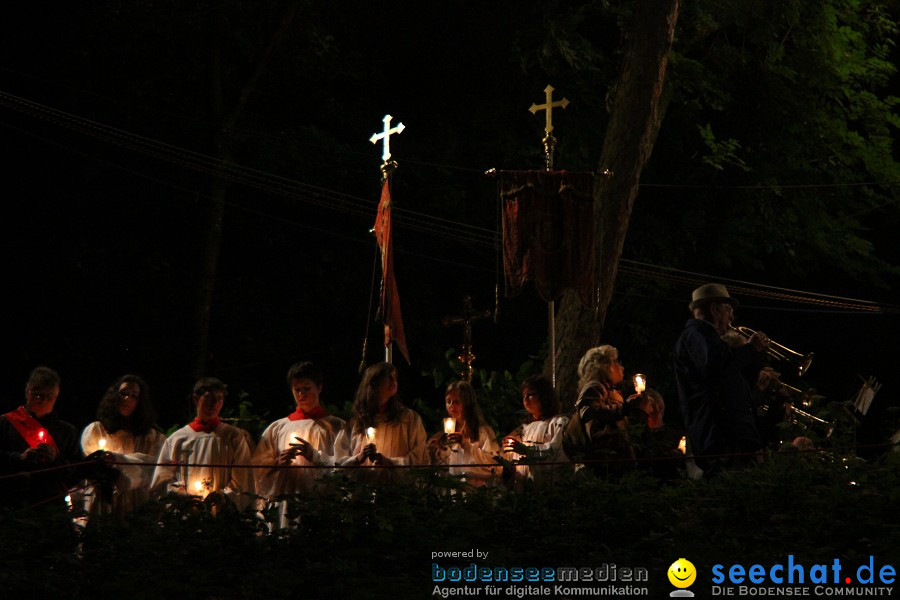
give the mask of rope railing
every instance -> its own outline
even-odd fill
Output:
[[[585,465],[619,463],[637,463],[652,462],[677,458],[689,461],[698,459],[749,458],[760,456],[760,451],[693,455],[679,454],[633,457],[617,457],[568,460],[503,460],[506,462],[446,464],[448,463],[377,465],[373,463],[365,464],[342,465],[336,464],[272,464],[157,462],[137,463],[121,461],[103,461],[108,465],[113,466],[120,465],[133,467],[210,468],[255,469],[311,469],[315,470],[396,469],[416,470],[462,468],[497,468],[518,466],[539,467],[571,465]],[[30,477],[37,474],[73,468],[94,463],[94,461],[86,461],[77,463],[34,470],[0,476],[0,481],[20,477]],[[791,456],[807,454],[827,454],[838,455],[829,449],[817,448],[802,449],[798,448],[789,452],[773,450],[767,454],[773,456]],[[852,451],[883,449],[900,446],[900,442],[885,442],[884,443],[857,445],[853,446]]]
[[[535,459],[524,462],[518,460],[488,463],[438,464],[394,464],[390,465],[362,464],[345,465],[331,464],[253,464],[231,463],[174,463],[170,462],[136,463],[97,459],[4,475],[0,476],[0,481],[18,478],[28,478],[40,474],[49,473],[91,465],[101,460],[108,466],[125,465],[133,467],[143,467],[259,469],[304,469],[337,471],[344,470],[393,470],[428,471],[471,468],[512,469],[517,470],[521,467],[535,468],[570,466],[574,469],[588,467],[622,465],[636,465],[667,461],[692,462],[699,458],[706,460],[743,458],[747,459],[797,457],[809,455],[829,455],[833,458],[846,458],[848,455],[822,448],[798,448],[789,452],[774,450],[767,452],[760,451],[705,454],[701,456],[680,454],[675,454],[635,457],[615,457],[568,460],[545,460]],[[66,492],[54,495],[31,504],[30,509],[62,500],[72,494],[88,490],[95,484],[88,479],[84,485],[69,488]],[[900,448],[900,442],[854,445],[852,451]]]

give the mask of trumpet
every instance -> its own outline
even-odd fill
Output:
[[[810,367],[814,357],[814,352],[804,355],[770,339],[767,349],[767,353],[772,359],[788,362],[797,366],[799,376],[803,376]],[[747,327],[729,325],[730,329],[738,333],[744,338],[748,339],[757,332]]]
[[[827,439],[832,435],[836,425],[834,421],[829,421],[807,412],[793,405],[788,407],[792,422],[804,425],[811,429],[817,429],[824,434]]]

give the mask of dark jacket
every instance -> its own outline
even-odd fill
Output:
[[[712,324],[702,320],[690,318],[675,345],[675,368],[682,419],[695,455],[752,452],[761,448],[762,444],[754,422],[750,386],[743,373],[745,368],[755,363],[762,366],[760,354],[749,344],[733,348],[723,341]],[[697,461],[703,469],[702,460]]]
[[[80,463],[83,459],[77,430],[73,425],[57,417],[55,413],[51,413],[41,418],[35,418],[53,439],[59,450],[57,458],[51,463],[44,465],[37,465],[23,461],[20,456],[29,446],[14,426],[4,417],[0,415],[0,473],[7,476],[22,473],[22,477],[9,477],[0,488],[0,504],[10,506],[33,506],[51,503],[64,506],[63,499],[69,489],[77,483],[82,473],[76,473],[73,469],[59,468],[67,465]]]

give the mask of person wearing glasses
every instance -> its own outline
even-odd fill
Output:
[[[588,349],[578,364],[579,390],[570,425],[566,432],[565,445],[572,458],[584,460],[594,473],[601,476],[617,476],[633,467],[635,456],[628,437],[626,403],[620,391],[625,372],[617,349],[610,345],[602,345]]]
[[[7,476],[0,488],[0,504],[11,506],[42,507],[65,510],[68,491],[84,475],[63,467],[82,462],[83,458],[78,443],[77,431],[74,426],[58,417],[54,410],[60,391],[61,380],[57,371],[45,366],[38,366],[30,374],[25,387],[25,405],[0,416],[0,475]],[[27,474],[20,479],[16,474]]]
[[[274,468],[257,468],[255,472],[257,491],[278,512],[272,521],[273,529],[280,529],[296,524],[296,516],[290,515],[289,502],[278,499],[286,495],[307,494],[315,491],[317,482],[325,471],[320,468],[291,468],[296,467],[320,467],[333,464],[335,438],[345,424],[343,420],[331,414],[321,405],[320,396],[323,386],[323,372],[315,363],[304,361],[291,366],[287,374],[287,382],[295,403],[295,410],[285,417],[272,422],[262,434],[252,456],[252,463],[261,467],[268,465]]]
[[[769,341],[765,334],[757,330],[744,345],[732,346],[723,340],[733,320],[738,301],[730,296],[724,285],[711,283],[695,289],[688,307],[692,314],[676,342],[674,365],[682,420],[687,431],[690,450],[705,476],[713,476],[724,468],[745,466],[756,461],[756,454],[763,445],[755,423],[751,387],[745,373],[751,367],[763,368]]]
[[[220,421],[219,414],[227,397],[227,389],[223,382],[213,377],[204,377],[195,382],[191,397],[196,410],[196,417],[192,422],[173,433],[165,442],[159,454],[151,485],[151,493],[165,496],[172,493],[206,499],[211,496],[214,502],[221,500],[230,500],[241,510],[255,503],[255,486],[250,466],[251,454],[247,433],[242,429]]]
[[[507,460],[514,464],[515,472],[515,487],[520,488],[530,481],[542,486],[554,481],[553,472],[559,470],[559,465],[545,466],[526,464],[533,460],[554,463],[568,460],[563,447],[563,435],[568,423],[568,417],[561,414],[561,405],[558,395],[549,378],[543,375],[531,375],[522,382],[522,401],[526,416],[526,421],[503,439],[502,451]],[[503,475],[505,479],[510,484],[512,473],[508,465]]]
[[[86,456],[100,452],[105,460],[119,472],[115,485],[95,485],[85,490],[83,498],[85,512],[92,514],[112,514],[122,515],[133,510],[149,499],[150,482],[154,471],[154,464],[167,437],[156,427],[156,414],[151,398],[149,386],[139,375],[127,374],[115,380],[106,390],[97,409],[97,419],[84,429],[81,436],[81,448]]]

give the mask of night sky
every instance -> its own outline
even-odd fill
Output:
[[[370,299],[376,246],[370,234],[380,190],[381,147],[368,142],[388,113],[407,128],[390,143],[399,168],[394,176],[396,269],[413,366],[401,366],[401,396],[441,406],[442,395],[424,374],[442,363],[445,350],[459,346],[461,329],[443,327],[442,318],[461,311],[463,295],[473,295],[476,309],[493,309],[498,272],[496,183],[485,170],[542,168],[543,117],[527,112],[549,82],[573,104],[554,116],[561,168],[586,169],[574,147],[592,141],[598,157],[603,133],[567,130],[567,119],[587,122],[567,82],[532,67],[515,50],[514,27],[541,28],[532,10],[512,11],[513,3],[357,3],[301,9],[290,32],[297,35],[278,48],[232,130],[234,169],[228,172],[224,237],[213,315],[208,373],[228,382],[233,398],[242,392],[269,421],[287,414],[293,403],[283,377],[296,360],[318,360],[326,367],[325,402],[339,407],[353,396],[368,321],[370,364],[382,354]],[[195,305],[212,177],[207,167],[216,126],[211,117],[208,23],[220,10],[204,3],[102,3],[88,7],[32,2],[5,11],[0,44],[0,123],[5,149],[2,170],[9,362],[1,375],[4,411],[20,404],[28,371],[42,363],[58,369],[64,381],[57,411],[80,428],[89,422],[106,386],[124,372],[138,372],[149,381],[163,428],[185,420],[196,337]],[[737,318],[791,347],[817,356],[808,378],[834,400],[845,400],[871,374],[886,382],[882,395],[895,397],[898,315],[842,314],[745,298]],[[606,342],[621,347],[629,375],[639,369],[664,382],[671,380],[670,363],[657,359],[674,345],[694,284],[687,283],[673,295],[640,299],[614,294]],[[499,320],[473,326],[477,367],[515,371],[524,360],[541,352],[547,329],[545,304],[531,291],[513,299],[501,298]],[[267,37],[259,32],[276,29],[281,5],[267,5],[245,24],[235,25],[236,13],[225,15],[225,104],[233,106]],[[882,288],[816,277],[791,283],[793,288],[886,303],[898,301]],[[645,300],[649,315],[640,326],[663,351],[630,346],[618,305]],[[666,199],[657,187],[643,191],[633,219]],[[633,258],[642,240],[628,238],[624,258]],[[741,273],[707,273],[717,279],[744,279]],[[697,264],[677,264],[680,270],[705,273]],[[896,230],[874,234],[892,240]]]

